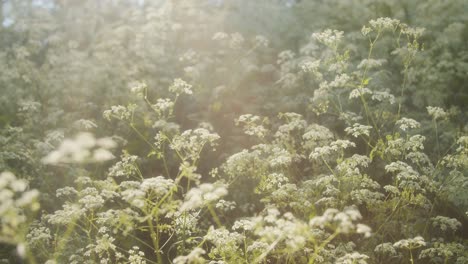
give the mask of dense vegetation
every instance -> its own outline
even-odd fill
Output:
[[[4,263],[308,263],[468,263],[468,35],[467,0],[363,0],[288,0],[181,0],[177,1],[111,0],[2,0],[0,6],[0,259]]]

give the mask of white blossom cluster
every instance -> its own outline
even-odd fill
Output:
[[[179,211],[182,212],[186,211],[195,210],[203,206],[204,205],[213,203],[218,200],[224,196],[228,194],[227,188],[223,185],[217,185],[209,183],[203,183],[197,187],[190,189],[185,196],[185,202],[180,206]]]
[[[185,264],[200,263],[204,263],[207,261],[201,256],[203,255],[207,252],[203,249],[196,247],[198,248],[194,248],[188,255],[184,256],[180,256],[176,257],[173,261],[174,264]]]
[[[367,261],[365,260],[369,259],[369,256],[356,252],[352,252],[354,253],[348,253],[342,257],[338,258],[335,263],[338,264],[367,264]]]
[[[116,143],[110,138],[102,138],[96,139],[93,134],[84,132],[79,134],[73,139],[65,139],[61,144],[58,149],[48,154],[42,161],[47,164],[70,163],[97,162],[107,161],[114,158],[114,155],[108,150],[116,147]]]
[[[329,47],[336,47],[341,41],[345,32],[341,31],[328,29],[324,31],[319,33],[314,33],[312,34],[312,38],[325,45]]]
[[[237,119],[236,120],[236,125],[238,125],[242,124],[243,126],[244,133],[248,135],[255,136],[260,137],[258,138],[263,138],[267,135],[268,131],[265,127],[264,124],[268,122],[267,119],[263,119],[260,117],[255,115],[249,114],[244,114],[246,115],[242,115]]]
[[[170,145],[171,149],[175,150],[180,156],[183,160],[189,159],[194,161],[199,159],[200,154],[204,146],[207,144],[211,145],[213,148],[217,145],[217,141],[218,141],[220,137],[217,133],[212,133],[208,130],[204,128],[198,128],[193,130],[191,129],[185,131],[181,134],[174,137]]]
[[[241,242],[244,238],[244,236],[236,232],[231,232],[225,228],[216,228],[210,227],[210,228],[204,238],[215,246],[215,247],[211,249],[211,254],[222,256],[226,254],[232,254],[236,252],[239,248]]]
[[[340,233],[349,233],[354,232],[358,233],[363,234],[368,238],[371,234],[371,228],[366,225],[356,222],[362,219],[360,212],[354,207],[348,207],[341,211],[336,209],[330,208],[326,210],[322,216],[314,216],[309,222],[310,227],[329,228]]]
[[[169,91],[177,95],[185,94],[189,95],[193,94],[192,87],[192,85],[188,84],[188,83],[181,79],[175,79],[173,83],[169,88]]]
[[[396,124],[401,130],[406,131],[409,129],[415,129],[420,127],[420,123],[413,119],[410,118],[406,118],[404,117],[402,118],[396,122]]]
[[[148,87],[148,86],[145,82],[141,81],[134,81],[129,84],[130,91],[134,94],[138,95],[139,96],[144,96]]]
[[[175,187],[173,179],[167,179],[162,176],[156,176],[158,177],[146,178],[142,182],[134,181],[124,181],[119,184],[122,189],[120,193],[123,199],[138,208],[144,208],[147,203],[147,199],[150,200],[159,199],[171,191]]]
[[[370,136],[370,132],[372,128],[372,126],[363,125],[358,123],[354,123],[352,127],[347,127],[345,130],[346,133],[352,135],[352,136],[357,138],[358,137],[364,135],[368,137]]]
[[[371,69],[378,68],[385,64],[387,61],[384,59],[364,59],[358,64],[357,68],[360,69]]]
[[[439,229],[444,232],[454,232],[461,228],[462,224],[456,219],[443,216],[438,216],[431,218],[431,219],[433,227],[435,227]]]
[[[388,256],[393,256],[397,255],[397,253],[395,249],[392,244],[393,243],[387,242],[385,243],[383,243],[376,246],[374,250],[377,253],[381,255]]]
[[[171,99],[165,98],[158,98],[155,104],[152,105],[152,107],[156,112],[158,114],[160,118],[172,114],[173,109],[174,107],[174,103]]]
[[[111,167],[109,169],[108,176],[113,177],[118,177],[116,178],[124,177],[128,178],[136,175],[138,170],[138,168],[136,164],[138,157],[134,155],[124,155],[126,154],[122,155],[121,160],[116,163]]]
[[[331,144],[327,146],[315,148],[311,153],[309,157],[311,159],[317,159],[324,156],[328,156],[339,151],[343,151],[345,149],[357,146],[353,142],[346,140],[337,140],[332,142],[331,143]]]
[[[429,115],[435,120],[443,120],[447,119],[449,115],[448,114],[445,110],[439,107],[435,107],[430,106],[426,107],[427,110]]]
[[[404,239],[400,240],[393,244],[393,247],[403,249],[409,249],[409,250],[418,248],[422,247],[426,245],[426,243],[423,237],[421,236],[417,236],[413,238]]]
[[[301,64],[301,70],[306,73],[315,72],[317,71],[320,65],[321,60],[315,60],[313,61],[306,61]]]
[[[306,149],[314,149],[314,148],[328,144],[333,138],[333,133],[327,128],[323,126],[316,124],[311,124],[306,128],[306,132],[303,134],[302,138],[304,139],[304,143],[303,144]]]
[[[39,209],[40,205],[38,201],[39,193],[36,189],[28,189],[28,182],[23,179],[18,179],[12,172],[2,172],[0,175],[0,221],[1,225],[0,232],[0,238],[5,241],[14,245],[18,243],[18,249],[24,246],[21,236],[26,230],[23,230],[28,227],[24,225],[29,221],[25,214],[37,211]],[[41,238],[46,238],[48,237],[41,236]]]
[[[134,112],[137,107],[137,105],[133,104],[129,104],[127,107],[120,105],[115,106],[111,106],[111,109],[103,111],[103,116],[106,120],[110,121],[113,118],[123,121],[126,120],[130,120],[132,117]]]

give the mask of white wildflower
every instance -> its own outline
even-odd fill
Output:
[[[353,127],[348,127],[344,130],[347,134],[351,134],[352,136],[357,138],[358,137],[362,135],[368,136],[368,137],[370,136],[370,132],[372,128],[372,126],[368,126],[357,123],[353,124]]]
[[[413,129],[418,128],[420,127],[420,123],[413,119],[409,118],[402,118],[396,122],[396,125],[400,127],[401,130],[405,131],[409,129]]]
[[[393,247],[397,248],[414,249],[421,247],[426,245],[426,242],[425,242],[423,237],[419,236],[417,236],[413,238],[399,240],[399,241],[393,244]]]
[[[341,31],[328,29],[324,31],[319,33],[314,33],[312,34],[312,38],[325,45],[331,47],[335,47],[341,40],[345,32]]]
[[[444,120],[448,118],[449,115],[448,114],[445,110],[439,107],[435,107],[430,106],[426,107],[427,110],[429,115],[435,120],[439,120],[440,119]]]
[[[178,210],[182,212],[185,211],[194,210],[201,207],[205,204],[211,203],[218,200],[222,197],[228,194],[228,192],[225,186],[221,185],[216,185],[208,183],[205,183],[195,188],[190,189],[187,193],[185,197],[185,201]]]
[[[169,91],[178,95],[183,94],[187,94],[189,95],[193,93],[192,89],[192,85],[191,85],[180,79],[179,78],[174,80],[173,84],[169,87]]]
[[[179,256],[174,259],[173,263],[176,264],[186,264],[197,263],[201,263],[205,262],[205,259],[201,256],[206,253],[205,250],[202,249],[197,247],[198,248],[194,248],[187,256]]]

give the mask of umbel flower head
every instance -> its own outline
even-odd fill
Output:
[[[71,163],[100,162],[110,160],[114,158],[114,155],[108,150],[116,147],[116,143],[110,138],[102,138],[96,139],[93,134],[85,132],[87,133],[80,133],[73,139],[65,139],[58,148],[58,149],[48,154],[42,161],[46,164]]]

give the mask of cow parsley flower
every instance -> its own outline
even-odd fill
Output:
[[[193,94],[192,87],[193,86],[178,78],[174,80],[173,84],[169,87],[169,91],[176,94],[177,95],[183,94],[187,94],[189,95]]]
[[[303,62],[301,66],[300,66],[302,71],[306,73],[312,72],[316,72],[318,69],[320,65],[321,60],[316,60],[312,61],[309,61]]]
[[[108,120],[109,121],[113,118],[115,118],[122,121],[124,120],[128,120],[132,117],[133,113],[137,107],[137,105],[135,104],[130,104],[126,107],[121,105],[113,106],[112,105],[110,110],[105,110],[103,113],[104,118]]]
[[[121,156],[121,161],[119,161],[112,166],[109,170],[108,175],[111,177],[130,177],[136,175],[138,170],[136,163],[138,157],[133,155],[127,155],[125,154]]]
[[[357,88],[352,90],[349,95],[349,99],[351,99],[358,98],[367,94],[373,94],[374,92],[369,89],[365,87],[361,88]]]
[[[432,224],[433,226],[438,228],[442,231],[444,231],[444,232],[448,230],[454,232],[460,228],[461,228],[462,224],[456,219],[443,216],[437,216],[432,218],[431,217]]]
[[[180,256],[176,257],[173,261],[174,264],[183,264],[200,263],[204,263],[205,261],[205,259],[201,256],[204,255],[206,253],[205,250],[197,247],[198,248],[194,248],[188,255],[184,256]]]
[[[448,114],[445,110],[439,107],[435,107],[430,106],[426,107],[427,110],[429,115],[435,120],[436,120],[443,119],[441,120],[447,119],[449,115]]]
[[[174,186],[174,181],[171,179],[167,179],[162,176],[156,176],[158,177],[148,178],[143,180],[140,186],[140,189],[145,192],[149,194],[157,196],[157,197],[161,197],[168,193]]]
[[[218,200],[224,196],[228,194],[227,188],[223,185],[216,185],[208,183],[205,183],[189,190],[185,196],[185,201],[178,210],[182,212],[197,209],[205,204],[211,203]]]
[[[312,34],[312,38],[325,45],[329,47],[336,47],[339,42],[340,44],[342,37],[343,39],[344,32],[342,31],[328,29],[324,31],[319,33],[314,33]]]
[[[262,119],[262,118],[258,116],[250,114],[244,114],[246,115],[241,115],[239,118],[235,120],[236,125],[244,124],[243,125],[243,129],[245,134],[253,136],[256,136],[260,138],[264,138],[267,135],[268,131],[263,125],[269,121],[265,118]]]
[[[372,128],[372,126],[368,126],[357,123],[353,124],[353,127],[348,127],[344,130],[347,134],[351,134],[352,136],[357,138],[358,137],[362,135],[369,136],[370,136],[370,132]]]
[[[397,248],[414,249],[421,247],[426,245],[426,242],[425,242],[423,237],[419,236],[417,236],[413,238],[399,240],[399,241],[393,244],[393,247]]]
[[[402,118],[396,122],[396,125],[400,127],[401,130],[405,131],[409,129],[413,129],[418,128],[420,127],[420,123],[413,119],[409,118],[404,118],[404,117]]]
[[[43,162],[47,164],[70,163],[95,162],[107,161],[114,158],[113,154],[107,149],[113,148],[117,145],[109,138],[96,139],[92,133],[80,133],[73,139],[65,139],[61,144],[57,150],[53,151],[43,158]]]
[[[367,264],[367,261],[365,260],[369,259],[369,256],[355,252],[351,252],[353,253],[348,253],[342,257],[338,258],[335,263],[338,264]]]
[[[388,243],[383,243],[376,246],[374,250],[375,252],[380,254],[389,256],[393,256],[397,255],[397,253],[395,249],[391,243],[387,242]]]
[[[130,90],[133,93],[139,96],[143,96],[144,95],[147,88],[148,87],[146,83],[142,81],[135,81],[129,84]]]
[[[370,26],[375,29],[378,30],[390,30],[394,31],[399,24],[400,26],[400,21],[396,19],[392,19],[387,17],[381,17],[383,18],[374,19],[369,21]]]
[[[385,59],[365,59],[361,61],[357,67],[359,69],[370,69],[377,68],[383,65],[387,62]]]

